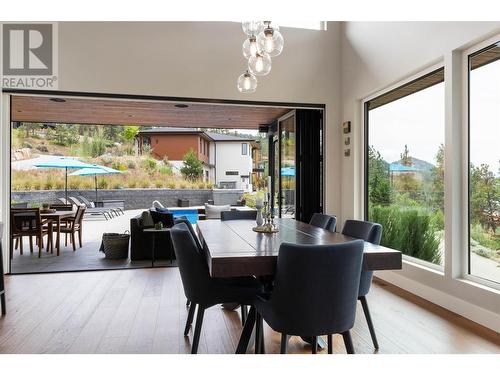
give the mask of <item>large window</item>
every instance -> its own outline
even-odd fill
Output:
[[[366,157],[365,161],[366,181],[365,193],[366,197],[365,214],[368,220],[377,222],[383,225],[382,245],[401,250],[406,255],[440,266],[444,264],[444,102],[444,69],[441,68],[373,99],[365,102]]]
[[[500,283],[500,136],[500,42],[469,56],[469,168],[469,273],[474,276]]]

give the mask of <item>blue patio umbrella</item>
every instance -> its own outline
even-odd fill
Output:
[[[120,171],[109,167],[97,165],[94,164],[89,167],[78,170],[70,174],[70,176],[94,176],[95,184],[95,197],[96,195],[95,201],[99,200],[98,199],[97,175],[115,174],[120,173],[124,173]]]
[[[65,196],[66,202],[68,201],[67,196],[67,183],[68,169],[72,169],[91,168],[94,166],[93,165],[85,163],[77,159],[69,157],[53,157],[55,158],[46,159],[40,162],[41,163],[34,164],[35,167],[40,168],[65,168]]]
[[[295,167],[282,167],[281,170],[281,176],[290,177],[296,176],[295,175]]]

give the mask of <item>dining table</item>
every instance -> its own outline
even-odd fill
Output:
[[[60,254],[60,236],[61,222],[63,219],[74,218],[76,215],[76,211],[55,210],[51,212],[46,212],[40,211],[40,215],[42,219],[51,221],[55,223],[56,227],[56,255],[59,256]]]
[[[278,218],[274,221],[279,232],[275,233],[260,233],[252,230],[257,224],[252,220],[231,220],[227,221],[215,220],[201,221],[197,223],[197,232],[203,248],[211,277],[224,278],[246,276],[254,276],[264,280],[269,280],[274,275],[280,246],[283,242],[302,245],[327,245],[345,243],[355,239],[337,232],[332,232],[303,222],[288,218]],[[363,270],[379,271],[384,270],[396,270],[402,268],[402,255],[400,251],[367,242],[364,242]],[[253,330],[255,321],[255,309],[251,307],[235,353],[246,353]]]

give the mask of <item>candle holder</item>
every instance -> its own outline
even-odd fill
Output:
[[[264,202],[263,213],[263,215],[264,223],[253,228],[252,227],[253,231],[261,233],[275,233],[279,232],[279,230],[275,224],[274,221],[274,215],[269,205],[269,200],[268,200]]]

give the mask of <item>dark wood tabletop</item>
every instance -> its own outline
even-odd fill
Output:
[[[41,212],[40,215],[42,218],[49,219],[66,218],[71,217],[75,217],[76,213],[76,211],[68,211],[58,210],[54,212]]]
[[[273,234],[256,233],[251,229],[256,225],[254,220],[238,220],[224,221],[216,220],[198,221],[197,226],[198,233],[205,250],[211,277],[263,276],[274,275],[277,257],[282,242],[298,244],[320,245],[344,243],[354,239],[339,233],[335,233],[292,219],[275,219],[280,232]],[[399,251],[365,242],[363,266],[365,270],[381,270],[402,269],[402,255]]]

